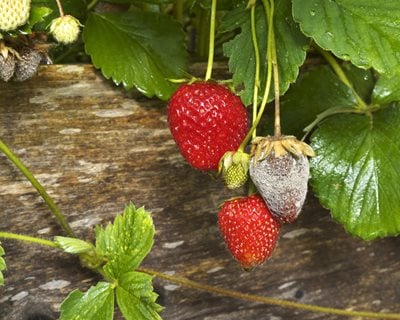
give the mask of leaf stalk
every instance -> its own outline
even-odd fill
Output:
[[[347,87],[351,89],[352,93],[356,99],[357,101],[357,109],[362,110],[364,111],[368,109],[368,106],[358,94],[355,90],[353,85],[350,81],[341,67],[337,61],[331,53],[322,49],[321,47],[315,46],[315,47],[319,52],[325,59],[329,64],[338,77]]]
[[[45,246],[60,249],[58,245],[54,242],[49,240],[44,239],[30,236],[13,233],[7,232],[0,232],[0,238],[7,239],[11,239],[21,241],[38,244]]]
[[[14,164],[19,170],[29,181],[32,185],[38,192],[45,202],[60,225],[67,235],[71,237],[75,237],[74,233],[71,228],[65,217],[59,208],[48,194],[44,188],[40,183],[30,171],[22,162],[17,155],[15,155],[5,143],[0,139],[0,151],[4,153],[9,160],[14,163]]]

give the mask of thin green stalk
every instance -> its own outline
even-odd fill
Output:
[[[207,81],[211,79],[212,73],[214,56],[215,36],[216,11],[217,1],[218,0],[212,0],[211,10],[210,23],[209,44],[208,60],[206,73],[205,77],[205,81]]]
[[[59,247],[55,242],[48,240],[40,238],[29,236],[18,234],[6,232],[0,232],[0,238],[7,239],[11,239],[21,241],[38,244],[55,248],[59,249]]]
[[[349,113],[364,113],[364,111],[351,107],[335,107],[326,110],[316,116],[316,119],[311,123],[302,131],[306,132],[301,140],[303,142],[308,135],[315,127],[317,125],[323,120],[326,118],[336,114]]]
[[[100,0],[92,0],[89,4],[88,3],[87,10],[91,10],[99,1]]]
[[[274,126],[274,137],[281,137],[280,109],[280,102],[279,79],[279,74],[277,57],[275,37],[275,33],[273,31],[271,34],[271,54],[273,70],[274,86],[275,109]],[[270,9],[272,13],[274,10],[274,0],[270,0]],[[271,14],[269,19],[273,20],[273,16]]]
[[[345,316],[350,317],[362,317],[380,319],[400,319],[400,314],[392,313],[379,313],[364,311],[353,311],[307,304],[267,297],[244,293],[238,291],[202,284],[183,277],[179,277],[174,275],[170,275],[147,268],[141,268],[137,271],[141,271],[148,274],[182,286],[211,293],[222,296],[234,298],[247,301],[256,302],[269,305],[274,305],[286,308],[290,308],[315,312]]]
[[[0,138],[0,151],[4,153],[10,161],[14,163],[15,165],[25,177],[29,180],[33,187],[37,190],[48,206],[60,225],[69,237],[75,237],[73,232],[71,228],[64,215],[63,215],[58,207],[39,182],[29,170],[21,161],[8,147]]]
[[[333,55],[328,52],[317,46],[315,46],[316,48],[320,53],[326,60],[330,65],[338,77],[346,86],[350,88],[357,101],[358,105],[358,109],[364,110],[368,109],[368,106],[358,94],[355,90],[352,84],[349,80],[341,67],[333,56]]]
[[[267,64],[267,70],[266,83],[263,98],[258,112],[255,121],[244,139],[239,147],[239,150],[244,150],[244,149],[250,140],[260,121],[265,110],[268,100],[269,93],[271,88],[272,78],[272,70],[273,72],[272,63],[272,57],[271,50],[272,44],[273,22],[272,15],[273,17],[273,7],[272,11],[269,4],[267,0],[263,0],[263,4],[268,18],[268,37],[266,58]]]
[[[254,80],[253,101],[253,106],[252,123],[253,125],[256,121],[258,108],[257,110],[258,102],[258,94],[260,83],[260,56],[259,47],[258,43],[256,30],[255,11],[255,3],[253,3],[252,2],[250,11],[251,13],[251,27],[252,39],[254,48],[255,60],[255,76]],[[252,137],[255,138],[256,136],[256,129],[254,129],[253,132]]]
[[[203,58],[207,57],[208,47],[209,28],[210,24],[206,23],[209,19],[209,12],[199,7],[198,12],[199,12],[198,16],[196,20],[197,31],[196,52],[198,57]]]
[[[176,20],[182,24],[183,24],[184,20],[184,4],[185,0],[176,0],[174,4],[173,13]]]

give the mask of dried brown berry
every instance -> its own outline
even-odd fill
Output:
[[[307,156],[313,156],[313,151],[309,146],[293,137],[284,136],[278,139],[272,137],[260,138],[253,141],[253,152],[249,170],[251,178],[267,205],[274,217],[283,223],[293,222],[298,216],[304,203],[307,192],[309,173],[309,164]]]
[[[18,81],[24,81],[32,77],[37,71],[37,69],[42,59],[42,55],[37,51],[30,48],[24,48],[20,53],[20,59],[17,60],[15,68],[14,76],[13,80]]]
[[[6,82],[11,79],[11,78],[14,74],[15,66],[15,59],[13,55],[9,54],[5,58],[1,53],[0,55],[0,79]]]

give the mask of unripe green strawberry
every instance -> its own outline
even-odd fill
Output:
[[[20,26],[25,24],[29,18],[30,8],[30,4],[31,0],[0,0],[0,30],[7,31],[11,31],[16,29]]]
[[[271,214],[264,202],[262,198],[256,195],[252,195],[247,197],[238,198],[226,201],[221,208],[218,217],[218,224],[227,246],[234,258],[240,263],[243,268],[251,268],[261,264],[270,256],[274,249],[280,233],[281,225]]]
[[[234,152],[229,150],[221,159],[219,165],[219,173],[221,173],[226,185],[230,189],[235,189],[240,187],[244,185],[248,178],[248,171],[249,165],[250,155],[242,151],[238,151]]]
[[[78,20],[74,17],[70,15],[66,15],[52,20],[50,27],[50,32],[59,43],[69,44],[75,42],[78,38],[80,30],[80,24]]]
[[[13,76],[15,68],[15,59],[13,55],[9,54],[5,57],[1,54],[0,55],[0,79],[6,82]]]
[[[20,59],[16,60],[14,76],[13,80],[18,81],[24,81],[32,77],[37,71],[37,69],[42,59],[42,55],[37,51],[27,47],[22,49],[20,53]]]
[[[282,223],[288,223],[292,222],[298,217],[306,197],[309,177],[309,164],[307,156],[313,156],[314,152],[308,145],[291,136],[283,136],[278,138],[273,137],[257,138],[253,141],[252,157],[249,170],[251,178],[267,205],[274,217]]]

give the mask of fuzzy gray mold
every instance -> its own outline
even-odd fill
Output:
[[[253,157],[250,162],[249,172],[251,178],[267,205],[271,212],[277,219],[283,223],[291,222],[295,220],[300,212],[305,200],[307,192],[309,175],[309,165],[308,158],[303,155],[296,157],[289,152],[284,155],[276,158],[273,151],[266,158],[260,161],[256,161]]]
[[[15,67],[14,77],[13,80],[18,81],[24,81],[30,78],[35,74],[40,63],[42,59],[42,55],[38,52],[29,48],[25,48],[21,53],[20,51],[21,60],[18,60]]]

